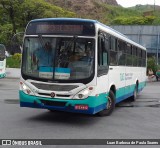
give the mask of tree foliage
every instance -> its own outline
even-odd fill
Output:
[[[156,72],[158,67],[157,66],[155,57],[151,57],[147,59],[147,69],[152,69],[154,73]]]
[[[20,17],[21,19],[20,23],[23,23],[19,25],[21,25],[21,27],[25,27],[25,26],[28,22],[29,21],[36,18],[41,18],[58,17],[73,17],[76,15],[72,12],[70,12],[65,10],[61,8],[50,4],[46,2],[43,1],[45,0],[24,0],[24,2],[21,6],[21,12],[23,12]]]
[[[132,17],[118,17],[114,19],[113,20],[111,23],[112,24],[127,25],[149,25],[153,24],[153,23],[155,19],[155,17],[153,16],[145,16],[147,17],[139,16],[136,16]]]
[[[25,28],[25,27],[30,20],[35,19],[41,18],[58,17],[74,17],[75,15],[75,13],[71,12],[54,5],[48,3],[43,0],[0,0],[0,33],[0,43],[4,44],[7,46],[11,46],[11,40],[14,35],[18,32],[24,32]]]
[[[1,44],[5,44],[6,46],[11,48],[11,43],[14,41],[11,41],[15,35],[15,34],[20,32],[24,32],[26,26],[29,21],[33,19],[43,18],[60,17],[73,17],[88,18],[97,20],[105,24],[112,25],[155,25],[160,24],[160,19],[159,12],[158,10],[152,13],[149,13],[150,16],[145,16],[143,11],[138,10],[134,9],[129,9],[118,6],[119,7],[105,4],[95,0],[89,1],[93,3],[89,6],[87,2],[85,6],[84,7],[84,3],[81,3],[80,0],[77,0],[77,4],[76,6],[76,1],[68,3],[70,1],[64,0],[10,0],[0,0],[0,42]],[[57,3],[61,3],[60,7],[56,6]],[[75,12],[70,12],[73,11]]]
[[[2,43],[6,45],[9,43],[9,45],[12,37],[12,33],[13,27],[12,29],[12,24],[6,24],[4,25],[0,25],[0,33],[1,31],[0,36],[0,43]]]
[[[0,3],[0,4],[2,8],[2,13],[6,16],[8,17],[8,23],[9,21],[12,25],[13,31],[13,33],[16,33],[16,24],[18,17],[19,13],[20,15],[20,11],[19,7],[22,3],[24,1],[20,0],[1,0]]]

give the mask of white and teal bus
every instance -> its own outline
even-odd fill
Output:
[[[0,44],[0,78],[4,78],[6,75],[6,58],[5,53],[6,49],[4,45],[2,44]]]
[[[48,19],[38,19],[30,21],[26,28],[24,38],[22,59],[21,76],[19,96],[20,96],[20,107],[27,107],[47,109],[51,111],[57,110],[61,111],[90,114],[98,114],[103,116],[111,114],[115,107],[115,104],[130,97],[135,100],[138,93],[145,87],[146,71],[146,48],[132,41],[123,35],[109,27],[94,20],[68,18],[52,18]]]

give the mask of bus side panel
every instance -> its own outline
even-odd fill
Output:
[[[136,83],[138,84],[141,80],[141,75],[142,75],[141,71],[141,67],[132,67],[126,66],[126,72],[125,76],[126,86],[125,88],[126,92],[126,98],[133,96],[134,91],[136,87]]]
[[[107,94],[103,97],[105,97],[104,100],[105,98],[107,103],[108,100],[106,98],[108,97],[109,87],[109,75],[107,74],[108,75],[103,75],[99,77],[97,77],[97,83],[95,95],[98,95],[102,93],[103,94]]]
[[[116,97],[116,103],[117,101],[119,102],[123,100],[124,100],[125,96],[125,67],[123,66],[110,66],[109,70],[110,68],[108,75],[109,73],[109,86],[112,87],[110,86],[114,85],[116,89],[115,99]]]
[[[5,72],[6,68],[6,59],[2,60],[4,61],[0,61],[0,78],[4,78],[6,75],[6,70]]]
[[[142,91],[143,89],[146,85],[146,78],[147,80],[146,73],[146,67],[142,67],[144,68],[141,68],[141,77],[138,88],[138,92]]]
[[[126,67],[126,77],[125,75],[126,79],[125,77],[126,81],[126,92],[130,93],[131,95],[127,96],[129,97],[133,95],[134,90],[135,90],[136,84],[138,85],[138,92],[139,92],[145,87],[146,83],[146,68],[140,67]]]
[[[136,86],[136,82],[138,82],[138,92],[140,92],[145,86],[146,85],[145,68],[139,67],[131,67],[113,66],[109,66],[111,67],[109,73],[109,82],[110,88],[113,85],[115,85],[116,89],[116,103],[120,102],[128,98],[129,97],[133,96],[134,91]]]

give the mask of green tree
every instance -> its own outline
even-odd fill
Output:
[[[13,28],[11,27],[13,27],[12,24],[6,24],[4,25],[0,25],[0,33],[1,31],[0,36],[0,43],[3,43],[5,45],[10,45],[11,43],[11,39],[13,34],[12,33]]]
[[[145,16],[147,17],[139,16],[134,16],[126,17],[122,16],[120,17],[115,17],[117,18],[113,19],[112,24],[127,25],[152,25],[155,19],[155,17],[153,16]]]
[[[153,57],[151,57],[147,59],[147,69],[152,69],[154,73],[157,71],[156,59]]]
[[[74,17],[75,15],[76,14],[65,10],[61,8],[48,3],[43,0],[24,0],[23,4],[21,6],[21,12],[22,12],[19,20],[22,27],[25,27],[28,22],[33,19],[41,18],[58,17]]]
[[[49,3],[44,0],[0,0],[0,43],[2,43],[6,45],[6,46],[10,46],[10,48],[18,48],[13,46],[16,44],[17,46],[19,45],[15,43],[15,40],[12,42],[13,37],[15,37],[15,34],[20,32],[24,32],[26,26],[29,21],[33,19],[43,18],[54,17],[75,17],[75,13],[68,11],[65,10],[59,7],[53,5]],[[11,42],[15,44],[11,46]],[[12,49],[13,51],[15,50],[13,49]]]
[[[2,8],[2,11],[1,9],[0,14],[2,14],[6,16],[8,16],[8,22],[12,24],[13,34],[17,34],[15,33],[24,30],[24,28],[30,20],[39,18],[58,17],[74,17],[75,15],[75,13],[67,11],[61,8],[48,3],[43,0],[0,0],[0,8]]]
[[[16,32],[17,27],[16,26],[16,22],[18,17],[17,16],[21,14],[19,10],[20,10],[19,7],[21,3],[22,5],[23,1],[24,0],[1,0],[0,3],[1,6],[3,10],[3,13],[7,15],[9,19],[8,21],[12,24],[13,34],[17,33]]]

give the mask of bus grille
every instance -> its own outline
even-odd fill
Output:
[[[39,89],[45,90],[56,91],[70,91],[78,87],[78,85],[62,85],[48,84],[36,83],[32,82],[30,83]]]
[[[44,105],[51,106],[64,107],[66,104],[66,102],[60,102],[54,101],[44,100],[40,100],[42,104],[43,102]]]
[[[65,95],[61,94],[56,94],[57,97],[70,97],[70,95],[67,95],[63,94]],[[45,93],[38,93],[38,94],[43,96],[47,96],[51,97],[51,94]]]

